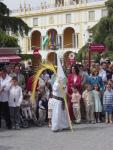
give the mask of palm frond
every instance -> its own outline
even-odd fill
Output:
[[[36,72],[33,77],[32,86],[32,100],[34,103],[35,97],[35,95],[37,83],[39,79],[39,78],[43,72],[44,71],[48,69],[52,71],[56,74],[56,71],[53,65],[49,63],[50,64],[46,63],[48,64],[44,63],[42,63],[39,68],[37,68],[35,72]]]
[[[56,74],[56,71],[54,65],[50,63],[45,63],[41,65],[48,69],[52,71]]]
[[[39,68],[38,67],[34,76],[33,75],[33,80],[32,89],[33,87],[32,92],[32,99],[34,104],[35,96],[35,95],[37,83],[41,74],[43,73],[43,71],[48,69],[52,71],[57,75],[57,73],[53,64],[49,63],[42,63]],[[59,85],[60,91],[61,91],[64,98],[64,100],[67,112],[69,124],[71,130],[72,130],[72,126],[69,114],[67,102],[66,95],[63,88],[62,84],[60,82],[60,87]]]
[[[36,72],[33,77],[32,86],[32,99],[33,103],[35,99],[35,95],[37,84],[38,81],[40,76],[45,69],[46,71],[46,68],[45,67],[41,67],[39,70],[39,67],[36,71]]]

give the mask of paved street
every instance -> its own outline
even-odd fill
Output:
[[[19,131],[12,131],[4,130],[0,130],[0,150],[76,150],[113,150],[113,125],[100,124],[96,124],[90,125],[82,124],[84,125],[78,125],[74,126],[74,130],[73,132],[65,131],[66,132],[52,133],[50,129],[46,127],[36,128],[23,129]]]

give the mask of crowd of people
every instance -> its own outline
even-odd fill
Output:
[[[1,68],[0,73],[0,127],[2,127],[2,119],[4,119],[6,123],[7,129],[20,129],[22,121],[21,120],[22,116],[27,121],[31,120],[37,122],[37,125],[40,126],[47,125],[52,128],[53,131],[56,131],[60,129],[67,129],[69,126],[69,117],[70,117],[72,123],[78,124],[81,123],[98,123],[102,122],[109,123],[113,123],[113,115],[112,117],[113,111],[113,65],[109,60],[105,60],[98,63],[93,62],[91,65],[90,70],[86,66],[79,64],[73,64],[69,70],[64,69],[67,80],[66,85],[64,90],[67,98],[67,102],[69,114],[69,116],[67,115],[68,113],[65,107],[64,97],[63,97],[62,93],[59,89],[59,80],[63,86],[64,84],[59,78],[58,80],[57,76],[49,70],[44,71],[40,77],[36,88],[35,105],[32,101],[31,95],[32,89],[32,84],[33,76],[34,72],[32,67],[26,69],[25,67],[19,64],[13,65],[7,65]]]
[[[113,84],[112,78],[113,72],[113,65],[108,61],[104,61],[99,64],[97,63],[93,63],[91,67],[90,72],[88,72],[86,68],[84,68],[81,64],[80,67],[79,65],[80,71],[76,65],[71,68],[72,73],[68,76],[68,97],[69,108],[71,119],[75,118],[75,122],[78,123],[80,123],[82,119],[84,119],[88,122],[93,123],[99,123],[105,120],[106,123],[112,123],[113,102],[113,90],[112,92]]]

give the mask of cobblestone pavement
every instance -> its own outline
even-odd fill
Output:
[[[113,125],[100,123],[102,124],[87,124],[75,125],[73,131],[74,132],[66,131],[54,133],[47,127],[30,128],[26,129],[22,129],[19,131],[15,131],[11,130],[11,131],[1,129],[0,132],[0,150],[113,150]]]

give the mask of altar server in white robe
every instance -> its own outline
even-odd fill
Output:
[[[61,89],[61,85],[63,85],[63,90],[65,90],[66,86],[66,77],[64,73],[63,69],[61,65],[60,59],[59,58],[57,53],[57,77],[53,85],[53,94],[52,92],[53,103],[52,108],[53,106],[52,111],[52,131],[59,131],[64,129],[68,129],[69,127],[68,117],[67,112],[65,106],[64,99],[64,95],[63,93],[67,94],[66,93],[66,91],[62,92]]]

